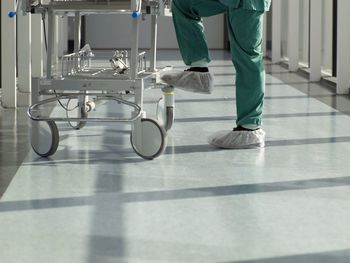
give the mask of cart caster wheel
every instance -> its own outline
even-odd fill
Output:
[[[141,119],[137,125],[134,125],[138,128],[134,128],[131,133],[130,138],[131,143],[132,147],[137,154],[144,159],[151,160],[157,157],[162,154],[166,146],[166,133],[163,127],[158,124],[158,122],[152,119],[145,118]]]
[[[174,107],[167,107],[166,110],[166,118],[164,127],[166,131],[170,130],[171,129],[174,122]]]
[[[85,110],[85,105],[81,106],[79,106],[75,109],[66,111],[67,118],[80,118],[85,119],[88,117],[88,113],[86,109]],[[85,126],[87,122],[85,121],[68,121],[68,123],[72,128],[77,130],[81,129]],[[70,99],[67,104],[67,108],[69,109],[69,106],[71,99]]]
[[[59,143],[59,132],[57,126],[54,121],[31,121],[31,144],[33,149],[35,153],[42,157],[47,157],[53,155],[56,151],[58,147]]]

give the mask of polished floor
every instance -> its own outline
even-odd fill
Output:
[[[176,122],[168,135],[168,145],[164,154],[153,161],[144,161],[133,152],[129,139],[129,126],[117,124],[100,124],[90,123],[80,131],[71,130],[66,123],[59,124],[60,144],[57,153],[48,159],[40,158],[30,150],[24,110],[1,110],[1,148],[0,257],[2,263],[64,263],[147,262],[296,263],[350,263],[350,116],[350,99],[346,96],[335,96],[331,90],[289,72],[283,67],[266,62],[267,78],[264,125],[267,134],[266,148],[245,150],[218,150],[207,144],[206,137],[218,130],[233,128],[235,115],[234,70],[226,52],[213,52],[214,60],[210,67],[216,78],[215,92],[211,95],[201,95],[176,91]],[[145,106],[149,116],[155,115],[155,102],[160,94],[156,89],[146,93]],[[161,65],[182,66],[176,51],[162,54]],[[112,115],[116,110],[123,112],[125,108],[109,103],[100,106],[93,114]]]

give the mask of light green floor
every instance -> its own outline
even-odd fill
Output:
[[[267,76],[264,128],[267,134],[266,148],[258,150],[218,150],[208,145],[205,138],[217,130],[233,128],[235,112],[234,105],[233,68],[226,56],[219,53],[211,68],[216,77],[216,88],[211,96],[176,91],[176,121],[168,136],[168,147],[162,156],[152,161],[143,161],[131,149],[127,126],[111,124],[89,124],[80,131],[70,130],[66,124],[59,124],[61,139],[57,153],[48,160],[39,158],[30,151],[0,201],[0,261],[6,263],[36,263],[175,262],[216,262],[297,263],[350,262],[350,117],[300,91],[303,87],[314,90],[306,80],[296,76],[290,78],[290,83],[279,80],[277,71],[284,74],[285,70],[278,66],[268,66],[268,70],[276,73]],[[145,99],[148,112],[152,115],[157,92],[148,92]],[[98,113],[109,114],[119,108],[106,103],[97,109]],[[163,64],[182,65],[178,60],[168,60]],[[320,91],[319,96],[332,96],[330,91]]]

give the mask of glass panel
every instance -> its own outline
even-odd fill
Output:
[[[322,0],[323,9],[322,22],[322,70],[328,74],[332,75],[332,62],[333,46],[332,42],[333,38],[333,0]]]
[[[309,66],[309,33],[310,25],[309,21],[310,9],[310,0],[302,0],[304,1],[300,1],[300,10],[299,37],[299,61],[304,65],[302,66],[308,68]]]
[[[266,19],[266,25],[265,23],[266,31],[266,52],[265,56],[269,58],[273,57],[272,56],[272,21],[272,12],[270,11],[265,13]]]
[[[281,46],[282,60],[286,60],[288,57],[288,1],[282,1],[281,6],[282,4],[282,11],[281,18],[282,16],[281,24],[282,22],[281,29],[282,30],[281,37]]]

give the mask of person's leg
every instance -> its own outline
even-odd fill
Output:
[[[251,10],[247,10],[242,8],[230,8],[228,14],[228,22],[229,34],[232,58],[236,71],[236,88],[237,126],[255,129],[261,127],[261,121],[265,88],[265,73],[263,61],[262,44],[263,20],[263,12]]]
[[[265,75],[262,50],[261,46],[262,42],[262,32],[263,12],[244,9],[240,6],[237,8],[230,8],[228,12],[228,23],[232,60],[236,70],[236,96],[237,118],[236,122],[237,126],[233,131],[220,131],[209,137],[208,142],[216,147],[232,149],[247,148],[264,147],[265,133],[261,128],[260,129],[264,96],[265,84]]]
[[[172,5],[173,18],[177,39],[182,57],[186,65],[190,66],[189,70],[181,71],[170,71],[163,74],[161,78],[166,84],[188,91],[207,94],[211,93],[213,86],[213,76],[209,71],[207,65],[210,61],[210,57],[202,21],[202,17],[210,16],[225,12],[228,10],[226,6],[222,5],[218,0],[173,0]]]
[[[178,43],[182,57],[186,65],[190,65],[199,61],[203,60],[206,62],[210,62],[210,58],[202,20],[202,17],[212,16],[227,11],[227,7],[220,3],[219,0],[173,0],[172,5],[173,20]]]

